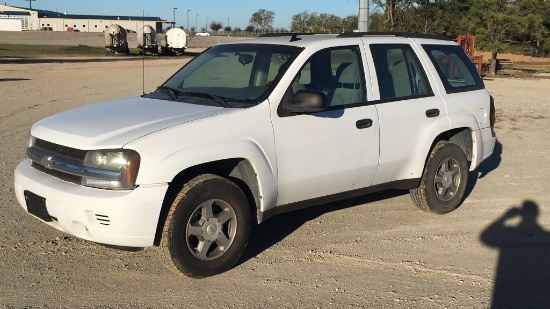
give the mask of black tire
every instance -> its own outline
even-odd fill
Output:
[[[188,276],[197,278],[212,276],[223,272],[231,268],[238,260],[246,248],[250,234],[251,224],[251,212],[247,198],[240,188],[232,182],[225,178],[209,174],[205,174],[196,177],[184,185],[182,189],[176,197],[165,221],[160,247],[166,263],[169,268],[175,268]]]
[[[423,173],[419,187],[410,190],[411,198],[415,206],[424,211],[432,212],[438,214],[445,214],[457,209],[462,202],[466,188],[468,173],[468,163],[464,151],[456,144],[446,141],[440,141],[433,148],[427,160]]]

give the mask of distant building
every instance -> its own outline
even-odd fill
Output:
[[[173,21],[163,20],[159,17],[125,16],[82,15],[68,14],[67,12],[61,13],[52,11],[35,9],[30,9],[0,4],[0,31],[44,30],[51,31],[69,31],[92,32],[102,32],[111,25],[117,24],[123,27],[128,31],[136,32],[145,25],[151,26],[158,32],[162,32],[163,24],[167,24],[171,25]],[[19,29],[14,20],[19,20],[21,25]]]

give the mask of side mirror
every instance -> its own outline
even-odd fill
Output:
[[[327,110],[328,106],[327,99],[326,95],[322,92],[313,90],[300,90],[292,97],[291,101],[283,106],[283,111],[293,113],[310,113],[321,112]]]

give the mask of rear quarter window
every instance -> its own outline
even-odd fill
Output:
[[[477,90],[485,88],[483,82],[475,66],[471,60],[459,46],[447,45],[423,45],[424,49],[433,63],[442,81],[447,93],[451,93]]]

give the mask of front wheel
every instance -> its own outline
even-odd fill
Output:
[[[429,156],[425,166],[419,187],[410,190],[410,195],[415,205],[421,210],[433,212],[439,214],[445,214],[454,210],[461,204],[466,188],[468,173],[468,166],[467,159],[462,149],[457,145],[453,143],[445,141],[439,141],[432,150]]]
[[[208,174],[195,177],[185,185],[175,199],[169,212],[164,226],[161,247],[162,252],[169,267],[175,267],[179,271],[191,277],[205,277],[215,275],[230,269],[238,260],[246,248],[251,228],[250,209],[247,198],[239,187],[232,182],[225,178]]]

